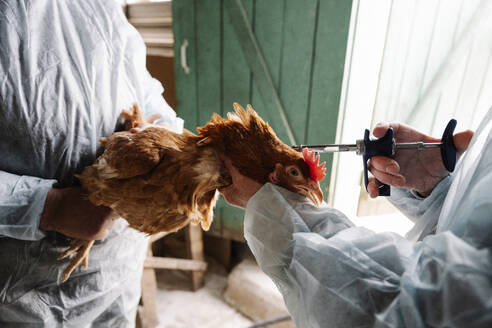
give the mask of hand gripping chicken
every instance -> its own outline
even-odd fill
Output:
[[[270,182],[307,197],[317,205],[323,201],[323,195],[318,182],[325,177],[324,162],[320,165],[317,158],[305,149],[302,154],[281,142],[267,123],[248,105],[246,110],[235,102],[235,113],[229,113],[225,119],[215,113],[206,125],[197,129],[198,135],[185,130],[181,135],[155,125],[146,124],[136,105],[131,113],[124,110],[122,114],[130,131],[117,132],[100,141],[105,150],[92,166],[86,167],[78,177],[88,193],[89,200],[96,205],[103,205],[111,208],[127,221],[131,227],[148,234],[153,234],[163,231],[176,231],[190,223],[200,224],[207,231],[213,219],[213,209],[219,194],[217,190],[231,185],[232,180],[220,157],[227,156],[240,173],[262,184]],[[63,274],[65,282],[77,265],[84,261],[84,267],[88,262],[88,254],[93,242],[75,239],[67,250],[58,259],[77,253]]]

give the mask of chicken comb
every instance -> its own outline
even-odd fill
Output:
[[[318,182],[324,179],[326,175],[326,170],[325,166],[326,162],[319,163],[320,156],[318,155],[314,152],[313,151],[309,151],[308,148],[303,148],[302,152],[304,160],[308,165],[310,170],[310,178],[316,182]]]

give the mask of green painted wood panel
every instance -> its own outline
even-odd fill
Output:
[[[195,1],[196,11],[196,40],[197,75],[197,101],[199,110],[197,110],[198,124],[200,126],[206,124],[210,119],[213,113],[221,113],[221,91],[220,87],[221,83],[221,58],[220,54],[221,50],[221,1],[213,0],[201,0]]]
[[[335,137],[352,0],[175,0],[173,4],[173,24],[175,40],[175,64],[177,89],[178,113],[185,121],[185,127],[194,132],[197,125],[206,123],[214,111],[223,115],[232,110],[232,103],[236,101],[243,105],[250,103],[274,128],[281,139],[289,144],[289,133],[279,113],[284,112],[296,143],[332,143]],[[214,223],[211,228],[211,233],[238,240],[242,239],[242,223],[244,212],[227,205],[221,198],[216,206]],[[187,75],[181,67],[181,43],[188,39],[187,60],[190,71]],[[327,192],[329,179],[324,179],[323,188]],[[328,172],[331,168],[331,158],[328,158]],[[242,29],[237,23],[242,19]]]
[[[251,94],[250,90],[251,84],[251,73],[243,54],[240,42],[237,37],[232,27],[230,18],[225,9],[222,10],[222,21],[223,25],[222,34],[222,69],[223,79],[221,87],[222,89],[222,114],[233,111],[233,103],[237,102],[244,105],[251,102]],[[252,19],[253,5],[253,0],[243,0],[242,3],[247,12],[248,16]]]
[[[254,33],[253,27],[246,15],[244,9],[240,0],[224,1],[225,7],[229,15],[235,19],[231,20],[236,36],[241,42],[242,50],[249,67],[253,73],[254,82],[258,84],[257,90],[260,94],[265,107],[269,110],[260,113],[266,121],[267,120],[282,140],[288,140],[292,144],[296,142],[293,136],[292,130],[286,116],[264,56]]]
[[[313,71],[311,85],[310,104],[308,110],[308,116],[306,132],[306,143],[312,144],[323,143],[334,143],[335,139],[345,59],[346,49],[352,4],[352,1],[328,0],[320,0],[317,15],[316,37],[314,45]],[[323,154],[322,159],[327,161],[327,177],[331,177],[331,165],[333,156]],[[325,179],[322,186],[326,196],[328,194],[329,186],[329,179]]]
[[[175,66],[177,109],[178,115],[185,120],[185,128],[194,131],[198,122],[198,111],[196,81],[197,68],[196,61],[196,48],[195,21],[195,0],[181,0],[172,2],[173,26],[173,32],[175,36],[174,48],[175,56]],[[187,74],[182,67],[181,48],[185,41],[189,44],[186,48],[186,62],[190,70]]]
[[[255,35],[264,57],[273,81],[274,87],[278,89],[280,74],[280,67],[282,51],[283,33],[282,34],[283,24],[284,8],[285,0],[272,0],[270,1],[256,1],[254,9],[254,19],[253,28]],[[259,90],[259,84],[255,81],[255,77],[253,72],[253,78],[251,103],[256,111],[267,121],[274,120],[276,113],[269,108],[265,106]]]
[[[308,115],[308,111],[310,92],[310,84],[312,71],[313,45],[315,35],[316,13],[318,1],[314,0],[306,0],[302,1],[292,0],[285,0],[285,27],[283,33],[284,42],[282,51],[283,57],[281,68],[282,75],[279,91],[286,112],[290,122],[293,126],[294,134],[299,143],[306,144],[305,132]]]

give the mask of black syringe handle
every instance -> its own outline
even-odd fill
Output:
[[[453,172],[456,164],[457,156],[457,151],[456,147],[454,143],[453,136],[454,132],[457,122],[455,119],[451,119],[448,123],[444,131],[441,141],[442,144],[440,148],[442,160],[445,167],[449,172]]]
[[[368,169],[367,164],[368,160],[374,156],[384,156],[391,157],[393,154],[393,146],[394,142],[393,137],[393,129],[389,128],[386,133],[382,138],[372,140],[369,138],[370,132],[367,128],[365,131],[364,136],[363,167],[364,167],[364,181],[367,192],[368,180]],[[390,186],[386,184],[381,184],[379,187],[379,196],[390,196]]]

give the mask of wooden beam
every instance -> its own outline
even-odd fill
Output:
[[[187,241],[187,245],[189,254],[192,260],[197,261],[204,262],[204,255],[202,234],[202,230],[200,226],[190,224],[187,229],[186,237]],[[193,290],[197,290],[202,286],[204,278],[204,270],[200,272],[195,271],[191,273],[192,279],[192,284]]]
[[[128,12],[128,18],[151,18],[172,17],[172,2],[147,2],[145,3],[131,3],[127,4]]]
[[[197,260],[181,259],[165,257],[146,257],[144,264],[144,268],[163,269],[174,269],[190,271],[205,271],[207,267],[207,263],[203,261]]]
[[[144,267],[142,278],[142,296],[141,294],[143,309],[141,312],[141,323],[144,328],[153,328],[157,326],[159,322],[157,317],[156,306],[156,293],[157,285],[155,273],[153,269]],[[152,257],[152,250],[149,243],[149,246],[147,252],[147,257]]]
[[[129,18],[129,21],[132,25],[140,27],[140,26],[144,27],[171,27],[172,25],[172,17],[140,17],[136,18]]]

